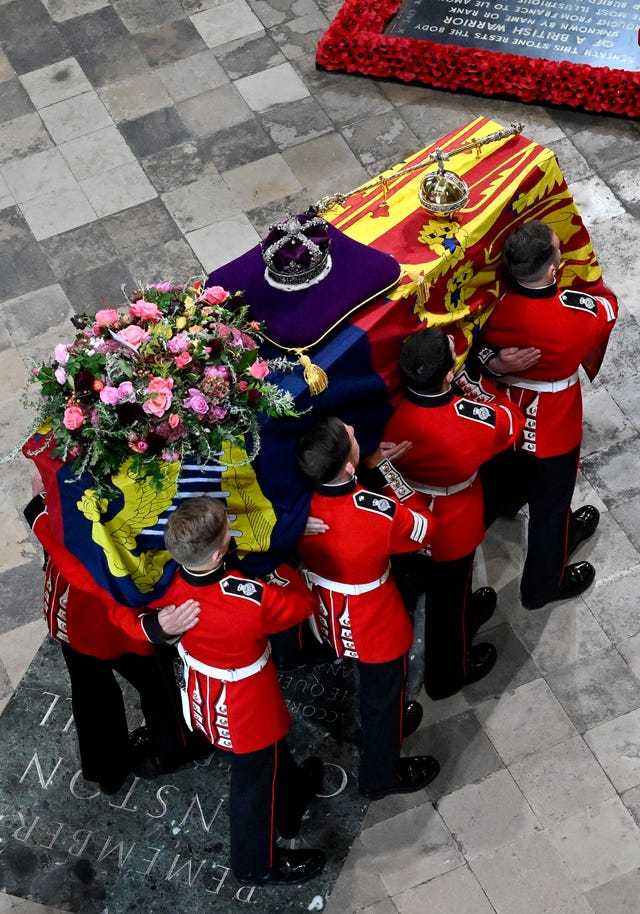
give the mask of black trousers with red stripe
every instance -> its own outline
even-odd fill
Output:
[[[571,505],[578,470],[580,447],[555,457],[541,458],[521,451],[517,454],[524,490],[529,506],[529,516],[527,554],[521,581],[521,593],[523,601],[551,600],[557,595],[563,576],[566,559],[566,547]]]
[[[360,682],[360,701],[362,736],[362,748],[359,772],[359,785],[361,789],[372,791],[390,786],[394,783],[396,767],[400,752],[402,737],[402,714],[406,681],[407,663],[406,654],[385,663],[367,663],[357,660]]]
[[[447,696],[461,687],[466,675],[466,655],[471,645],[467,640],[467,614],[472,590],[471,585],[475,551],[459,559],[448,561],[431,561],[427,571],[425,592],[424,675],[425,692],[434,700]]]
[[[283,739],[262,749],[242,754],[230,752],[231,780],[229,802],[230,834],[230,861],[232,871],[237,875],[246,876],[264,874],[274,863],[276,832],[289,833],[291,819],[298,818],[305,800],[300,769],[292,757],[287,742]]]
[[[156,653],[151,655],[124,654],[109,661],[81,653],[63,643],[62,651],[70,675],[72,706],[84,778],[107,784],[124,778],[129,771],[131,763],[127,717],[121,688],[114,673],[118,673],[139,692],[141,709],[149,732],[154,754],[163,765],[171,767],[182,762],[187,739],[181,713],[179,694],[176,688],[172,667],[173,652],[168,648],[164,657]]]

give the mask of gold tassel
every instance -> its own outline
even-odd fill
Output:
[[[329,384],[327,375],[321,367],[312,363],[310,359],[307,355],[301,354],[299,356],[300,364],[304,367],[303,376],[305,381],[308,385],[312,396],[315,396],[327,389]]]

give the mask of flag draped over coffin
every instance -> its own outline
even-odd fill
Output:
[[[293,394],[301,417],[292,419],[261,418],[261,449],[252,462],[243,464],[239,453],[222,455],[221,465],[204,473],[185,467],[181,478],[168,478],[162,493],[147,493],[137,480],[122,479],[121,493],[102,514],[92,501],[90,479],[68,483],[69,468],[54,464],[45,451],[36,458],[45,476],[50,511],[64,549],[81,559],[101,587],[134,606],[161,595],[174,569],[160,541],[167,512],[189,492],[204,491],[224,499],[231,513],[237,548],[235,559],[247,573],[265,574],[290,553],[304,526],[310,494],[295,469],[294,453],[301,431],[323,415],[335,414],[353,426],[364,454],[375,449],[399,391],[398,356],[402,340],[419,326],[441,326],[454,335],[460,367],[472,342],[506,286],[499,264],[503,242],[514,226],[537,218],[550,224],[560,239],[565,264],[558,283],[610,298],[589,238],[553,152],[520,135],[452,156],[447,166],[465,180],[471,193],[463,211],[446,218],[431,216],[418,202],[419,181],[436,165],[393,179],[401,168],[423,162],[439,147],[445,155],[461,145],[496,132],[501,125],[480,117],[384,173],[385,184],[351,194],[345,204],[323,214],[330,223],[354,240],[396,258],[402,270],[396,287],[351,313],[307,354],[328,375],[328,389],[312,398],[300,367],[273,379]],[[240,258],[209,275],[208,285],[222,285],[232,293],[247,288]],[[592,378],[604,353],[593,353],[586,368]],[[283,353],[265,341],[260,353],[267,358]],[[346,270],[340,280],[346,289],[358,279]]]

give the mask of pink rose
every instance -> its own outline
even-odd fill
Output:
[[[122,402],[135,402],[136,397],[132,382],[128,381],[124,381],[118,385],[119,401]]]
[[[61,385],[65,384],[67,378],[65,370],[63,367],[59,367],[55,370],[54,375],[59,384]]]
[[[165,413],[170,406],[173,398],[172,393],[173,383],[173,379],[169,378],[165,379],[158,377],[152,378],[147,387],[146,392],[152,396],[144,402],[142,408],[148,414],[160,417]]]
[[[204,414],[208,412],[209,406],[205,396],[196,388],[190,388],[189,391],[190,397],[183,399],[183,405],[188,408],[199,414]]]
[[[143,440],[133,439],[129,439],[129,447],[139,453],[144,453],[148,448],[148,443]]]
[[[189,344],[189,338],[184,334],[178,334],[168,342],[167,346],[170,352],[175,355],[185,350]]]
[[[119,320],[119,315],[116,309],[102,309],[97,312],[95,316],[96,323],[101,327],[104,327],[112,324],[116,326]]]
[[[129,314],[134,317],[140,319],[152,321],[158,321],[162,316],[162,314],[155,303],[146,302],[144,299],[140,299],[129,306]]]
[[[221,378],[225,380],[229,379],[231,375],[229,369],[225,366],[207,366],[204,372],[205,376],[211,379]]]
[[[212,286],[203,290],[203,291],[198,301],[205,301],[210,304],[220,304],[229,298],[229,292],[219,286]]]
[[[180,456],[179,452],[165,449],[161,453],[161,460],[168,462],[175,462],[179,460]]]
[[[184,351],[174,359],[176,366],[181,369],[185,367],[192,361],[192,357],[190,356],[188,352]]]
[[[164,282],[166,283],[159,283],[149,284],[148,289],[156,289],[158,292],[163,293],[169,292],[169,291],[181,289],[181,286],[176,286],[170,283]]]
[[[119,337],[124,340],[130,345],[135,348],[138,348],[142,343],[150,338],[150,334],[142,328],[136,325],[131,325],[126,327],[119,332]]]
[[[177,414],[173,413],[168,416],[168,423],[171,429],[177,428],[180,423],[180,418]]]
[[[263,361],[257,360],[249,367],[249,372],[252,377],[256,379],[264,379],[269,373],[269,367],[267,363]]]
[[[63,344],[59,344],[55,346],[54,352],[54,356],[59,366],[63,366],[67,364],[69,357],[68,348]]]
[[[81,427],[86,419],[82,411],[77,405],[71,405],[64,410],[63,423],[66,428],[70,430],[75,430]]]
[[[38,377],[40,373],[40,368],[36,367],[32,367],[30,371],[31,375],[35,377]]]
[[[109,385],[105,385],[100,392],[99,395],[101,401],[108,405],[114,405],[120,401],[120,393],[118,388]]]
[[[209,416],[213,419],[220,421],[225,418],[227,414],[227,410],[220,406],[213,406],[209,411]]]

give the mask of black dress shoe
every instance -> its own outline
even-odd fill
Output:
[[[593,582],[595,578],[595,568],[588,561],[582,561],[565,566],[562,582],[556,594],[548,597],[536,600],[527,600],[520,598],[525,609],[533,610],[542,608],[549,603],[574,597],[584,592]]]
[[[423,707],[416,701],[405,702],[403,707],[402,724],[402,737],[403,739],[413,734],[418,729],[423,717]]]
[[[497,604],[497,595],[494,589],[490,587],[482,587],[473,592],[469,606],[467,627],[467,643],[472,642],[478,630],[491,618],[495,611]]]
[[[321,872],[326,860],[324,853],[320,850],[306,849],[295,849],[289,850],[277,849],[274,865],[264,873],[255,874],[251,873],[245,874],[236,873],[236,878],[239,882],[260,885],[296,884],[309,880]]]
[[[374,789],[360,788],[361,795],[370,800],[380,799],[391,794],[409,793],[418,791],[426,786],[436,777],[440,770],[440,766],[437,760],[430,756],[411,756],[398,759],[395,776],[395,782],[387,787]]]
[[[442,687],[427,686],[425,681],[425,691],[432,700],[442,700],[450,697],[465,687],[480,680],[490,672],[497,660],[497,652],[495,646],[487,642],[482,642],[471,647],[466,656],[466,676],[455,684]]]
[[[572,512],[569,521],[569,530],[567,542],[567,557],[571,556],[582,542],[590,538],[596,530],[600,519],[600,513],[596,507],[591,505],[586,505]]]
[[[299,783],[296,797],[288,805],[286,810],[278,815],[277,827],[281,838],[292,839],[298,835],[302,819],[310,803],[322,790],[323,776],[323,764],[320,758],[313,756],[301,763],[299,770]]]

